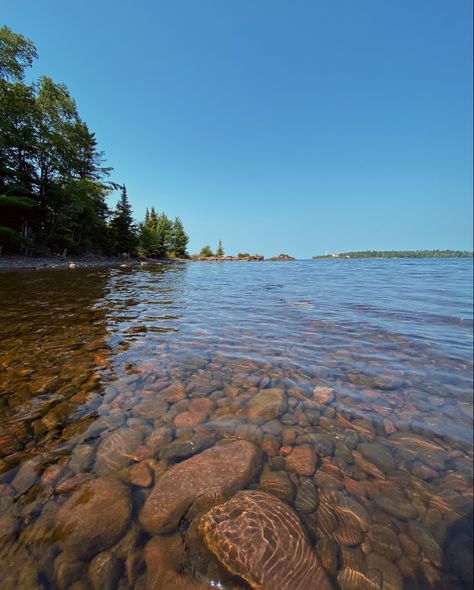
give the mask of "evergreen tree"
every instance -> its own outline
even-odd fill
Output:
[[[31,41],[5,27],[0,27],[0,249],[40,254],[61,253],[66,249],[72,254],[115,252],[133,253],[138,245],[140,253],[146,256],[163,257],[172,252],[177,256],[186,256],[188,238],[178,217],[173,223],[165,214],[157,215],[154,207],[147,211],[137,233],[133,223],[132,212],[125,188],[106,180],[112,170],[103,165],[104,155],[98,148],[95,135],[79,115],[76,103],[66,86],[44,76],[31,84],[25,84],[25,72],[37,56],[36,49]],[[107,220],[110,216],[106,201],[108,193],[120,187],[123,193],[107,225]]]
[[[137,245],[137,239],[132,214],[132,210],[127,195],[127,190],[125,185],[123,185],[120,199],[117,204],[110,223],[111,232],[115,251],[118,253],[126,252],[130,255],[134,252]]]
[[[172,250],[176,257],[184,258],[188,256],[187,247],[188,242],[189,238],[185,232],[183,225],[179,217],[177,217],[173,223],[172,240]]]
[[[170,219],[163,213],[158,217],[156,230],[157,236],[157,257],[165,257],[171,252],[172,248],[172,243],[173,225]]]
[[[217,247],[216,254],[214,254],[218,257],[221,257],[225,255],[223,247],[222,242],[220,239],[218,243],[218,249]]]
[[[147,217],[145,215],[145,221],[140,225],[139,236],[139,253],[143,256],[159,258],[165,257],[172,247],[172,223],[164,213],[157,215],[154,207],[151,207]]]

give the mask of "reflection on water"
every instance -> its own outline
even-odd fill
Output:
[[[406,589],[471,588],[472,574],[472,266],[470,260],[343,261],[162,265],[137,269],[6,272],[0,274],[0,577],[1,588],[109,588],[182,589],[266,587],[272,590],[310,587],[301,572],[310,570],[319,587]],[[279,519],[289,505],[294,512]],[[294,555],[304,556],[295,567]]]

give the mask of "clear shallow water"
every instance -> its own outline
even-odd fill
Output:
[[[261,454],[251,474],[239,479],[230,495],[239,489],[261,489],[294,507],[301,526],[336,588],[470,588],[472,532],[472,260],[342,260],[281,263],[199,263],[126,269],[8,272],[0,273],[0,531],[0,578],[4,588],[98,588],[247,588],[243,579],[232,575],[205,547],[195,525],[201,513],[183,507],[175,527],[159,533],[142,512],[157,483],[178,464],[184,464],[184,482],[189,457],[200,459],[222,439],[250,441]],[[280,391],[283,401],[262,409],[257,420],[251,410],[252,401],[265,389]],[[112,490],[92,488],[90,480],[113,482]],[[358,517],[340,511],[349,498]],[[80,525],[70,514],[82,510]],[[162,505],[170,490],[159,490]],[[122,494],[125,499],[114,507],[114,500]],[[110,522],[110,512],[118,514],[116,522]]]

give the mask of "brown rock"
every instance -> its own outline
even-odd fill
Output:
[[[261,389],[250,401],[248,405],[248,416],[251,421],[258,424],[262,424],[276,418],[285,412],[287,407],[287,401],[285,393],[282,389],[275,388]]]
[[[367,558],[367,564],[369,568],[381,572],[383,581],[383,588],[389,590],[403,590],[403,578],[399,569],[395,564],[384,557],[376,553],[370,553]]]
[[[372,577],[360,571],[355,570],[346,566],[338,573],[337,580],[341,590],[378,590],[382,587]]]
[[[63,465],[56,464],[52,464],[47,467],[43,472],[41,482],[45,486],[54,484],[60,477],[64,469]]]
[[[191,411],[202,414],[209,414],[212,410],[214,408],[214,404],[212,400],[208,398],[196,398],[190,401],[189,407]]]
[[[57,515],[57,535],[64,550],[78,558],[88,558],[110,547],[124,534],[131,515],[131,503],[128,489],[117,481],[102,479],[88,481],[68,499],[60,508]]]
[[[155,397],[153,398],[144,400],[137,404],[133,409],[135,416],[141,416],[153,420],[161,418],[162,415],[165,414],[169,406],[167,401],[159,397]],[[156,394],[157,396],[160,394]]]
[[[84,562],[76,560],[71,556],[64,553],[61,553],[56,559],[54,563],[54,572],[56,585],[59,590],[68,590],[73,583],[84,576],[87,567]]]
[[[35,459],[31,459],[22,463],[16,475],[11,483],[12,486],[18,494],[23,494],[34,484],[39,480],[39,460]]]
[[[180,383],[175,383],[164,389],[159,393],[159,397],[167,402],[176,402],[181,400],[185,398],[186,394],[184,386]]]
[[[295,472],[299,475],[310,477],[315,473],[317,456],[312,446],[304,444],[294,447],[292,451],[288,456],[286,460],[287,470]]]
[[[318,590],[330,590],[331,583],[306,537],[301,524],[295,512],[285,503],[271,495],[258,491],[240,491],[227,503],[215,507],[202,517],[199,527],[207,546],[233,575],[238,575],[246,580],[252,588],[268,590],[305,590],[309,588],[318,588]]]
[[[14,514],[10,514],[0,514],[0,543],[5,545],[14,540],[18,531],[20,527],[20,522]]]
[[[399,492],[395,491],[390,493],[378,494],[374,496],[374,500],[378,507],[389,514],[401,520],[408,520],[417,518],[419,515],[417,508],[407,500],[405,496]]]
[[[115,590],[122,573],[122,565],[119,559],[110,552],[103,552],[96,555],[91,562],[89,569],[89,579],[94,590]]]
[[[141,445],[143,436],[141,432],[128,428],[120,428],[105,437],[99,446],[96,454],[95,471],[100,475],[105,475],[112,474],[131,463],[134,458],[134,454]]]
[[[394,531],[390,528],[388,526],[376,524],[372,524],[368,532],[368,538],[371,547],[375,552],[387,557],[389,560],[396,560],[402,555],[402,551],[398,537]]]
[[[280,452],[281,456],[286,457],[292,453],[293,447],[291,446],[283,446],[280,448]]]
[[[172,441],[173,436],[171,428],[167,427],[160,427],[153,431],[148,437],[146,441],[146,444],[153,454],[158,454],[161,450],[164,447]]]
[[[274,457],[274,456],[278,455],[279,446],[278,441],[274,436],[270,435],[264,435],[262,440],[261,447],[262,451],[270,457]]]
[[[66,493],[70,493],[80,488],[86,481],[90,481],[93,477],[91,473],[79,473],[62,481],[57,485],[55,489],[55,493],[59,495]]]
[[[271,471],[266,468],[264,468],[260,478],[260,489],[277,497],[292,503],[294,496],[294,485],[290,479],[286,471]]]
[[[184,545],[180,535],[172,536],[157,536],[152,538],[147,544],[145,548],[146,578],[146,590],[207,590],[210,586],[205,582],[195,582],[192,578],[181,573],[183,563],[186,558]]]
[[[248,441],[240,440],[222,440],[209,449],[169,468],[156,483],[139,516],[142,527],[153,535],[171,531],[178,523],[180,519],[193,502],[199,498],[202,503],[224,499],[251,480],[259,467],[260,457],[257,447]]]
[[[299,484],[295,500],[295,508],[299,513],[308,514],[316,510],[318,503],[318,495],[315,487],[313,483],[310,479],[302,478]]]
[[[148,464],[144,461],[143,461],[133,466],[130,471],[129,478],[130,482],[134,485],[140,487],[149,488],[153,483],[153,473],[151,469]]]
[[[334,540],[338,543],[342,545],[351,546],[355,546],[361,544],[363,540],[363,535],[360,529],[356,527],[346,526],[339,526],[332,534]]]
[[[322,405],[329,404],[334,398],[334,389],[328,387],[318,386],[313,389],[313,397],[316,402]]]
[[[323,537],[317,542],[316,549],[323,566],[330,574],[335,575],[337,570],[337,545],[331,538],[327,537]]]
[[[177,414],[174,420],[174,424],[176,428],[182,428],[193,427],[204,421],[206,417],[206,413],[202,413],[187,411]]]

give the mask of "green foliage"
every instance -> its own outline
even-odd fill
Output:
[[[24,77],[24,73],[25,69],[31,66],[33,61],[37,56],[36,48],[32,42],[21,35],[13,32],[7,26],[3,26],[0,30],[0,79],[5,80],[21,81]]]
[[[110,223],[111,237],[115,253],[121,253],[134,254],[138,244],[138,239],[135,228],[130,204],[128,200],[126,186],[123,185],[120,199],[117,204]]]
[[[187,257],[187,249],[188,237],[184,230],[181,220],[177,217],[173,223],[164,213],[157,215],[153,206],[150,210],[146,209],[145,220],[139,225],[139,254],[146,257],[163,258],[172,255],[179,257]]]
[[[223,241],[219,240],[218,245],[218,247],[215,255],[218,257],[222,257],[225,255],[223,247],[222,242]]]
[[[250,257],[250,254],[246,252],[239,252],[237,256],[239,258],[246,258]]]
[[[0,253],[4,247],[14,247],[18,246],[21,240],[21,236],[20,232],[8,226],[0,225]]]
[[[106,222],[108,212],[105,199],[112,187],[103,180],[111,170],[102,166],[103,155],[97,148],[96,138],[79,116],[75,102],[65,85],[56,83],[50,77],[43,77],[31,85],[23,83],[24,72],[36,56],[36,50],[30,41],[4,27],[0,31],[0,193],[5,195],[0,204],[2,211],[2,223],[21,236],[20,240],[9,241],[5,246],[13,251],[27,247],[31,251],[60,251],[67,248],[78,254],[108,251],[110,246]]]
[[[185,232],[181,220],[177,217],[173,223],[172,240],[171,248],[173,252],[176,257],[184,258],[188,256],[187,247],[188,242],[189,238]]]
[[[33,43],[21,35],[14,33],[6,26],[0,29],[0,213],[1,217],[0,248],[14,252],[50,253],[68,251],[73,254],[139,252],[143,255],[161,258],[173,253],[177,256],[187,256],[188,237],[179,218],[172,222],[165,214],[157,215],[154,208],[147,209],[144,222],[136,230],[125,186],[106,181],[112,169],[104,166],[104,154],[98,149],[95,135],[79,115],[76,103],[66,86],[44,75],[32,84],[24,84],[24,73],[38,55]],[[111,215],[106,203],[107,196],[115,189],[121,189],[121,196]]]
[[[214,254],[210,246],[211,245],[206,245],[201,249],[200,254],[200,256],[203,257],[213,257],[214,255]]]

